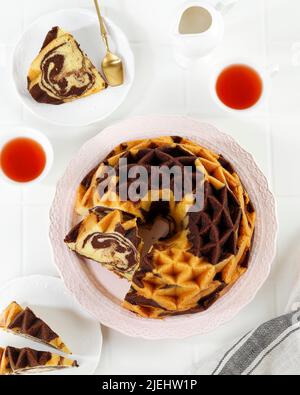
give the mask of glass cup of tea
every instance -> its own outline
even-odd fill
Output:
[[[210,87],[212,97],[219,107],[228,112],[244,113],[251,112],[262,106],[262,104],[265,100],[267,87],[269,84],[269,79],[278,72],[278,66],[274,66],[267,68],[261,67],[255,64],[251,61],[247,59],[228,61],[220,65],[216,66],[212,75]]]
[[[7,126],[0,131],[0,179],[6,182],[14,185],[25,186],[36,184],[42,181],[47,175],[52,168],[54,155],[52,146],[48,138],[42,133],[30,128],[21,126],[11,127]]]

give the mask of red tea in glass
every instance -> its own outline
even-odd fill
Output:
[[[222,71],[217,80],[216,87],[216,93],[223,104],[228,107],[237,110],[245,110],[254,106],[261,98],[263,91],[263,80],[256,70],[249,66],[241,64],[235,64],[227,67]]]
[[[42,146],[37,142],[29,138],[21,137],[12,140],[5,144],[0,153],[0,167],[5,175],[12,180],[16,182],[23,183],[30,182],[38,178],[44,171],[46,164],[46,155]]]

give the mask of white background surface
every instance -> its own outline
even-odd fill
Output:
[[[7,124],[27,124],[40,130],[49,136],[55,148],[55,164],[53,170],[46,180],[39,186],[23,191],[0,183],[1,224],[0,231],[0,285],[15,277],[33,274],[58,275],[53,263],[48,237],[48,213],[55,189],[55,185],[72,156],[85,141],[116,120],[135,115],[152,114],[180,114],[189,115],[212,123],[221,130],[234,136],[243,147],[252,153],[268,178],[277,198],[280,229],[277,258],[269,279],[253,303],[229,324],[209,335],[181,341],[148,341],[128,338],[104,327],[104,348],[97,374],[172,374],[183,373],[191,368],[199,359],[228,344],[249,329],[283,311],[296,265],[300,264],[300,258],[293,254],[300,235],[300,189],[299,176],[300,120],[298,116],[300,100],[300,66],[294,66],[298,57],[292,56],[292,45],[300,40],[300,28],[299,24],[300,0],[240,0],[238,4],[226,17],[226,31],[224,43],[208,60],[191,72],[185,72],[174,62],[170,45],[169,32],[176,10],[185,0],[102,0],[106,14],[121,26],[130,39],[137,60],[137,77],[133,88],[125,104],[111,117],[105,121],[88,128],[59,128],[37,119],[22,107],[15,93],[11,78],[10,57],[15,44],[24,29],[40,15],[63,8],[91,6],[92,0],[19,0],[11,3],[1,0],[0,29],[0,130]],[[249,57],[253,61],[266,66],[280,65],[280,72],[272,79],[269,89],[269,102],[260,110],[250,116],[239,116],[228,114],[216,108],[209,96],[208,80],[213,61]]]

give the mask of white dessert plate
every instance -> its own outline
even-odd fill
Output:
[[[110,127],[85,144],[70,164],[58,185],[55,199],[51,212],[51,224],[50,235],[56,264],[66,285],[84,308],[105,325],[130,336],[135,336],[149,339],[180,338],[206,333],[215,329],[229,321],[251,302],[269,275],[276,248],[277,224],[274,198],[268,187],[267,180],[257,166],[252,156],[244,150],[229,136],[220,132],[210,125],[184,117],[156,117],[140,117],[124,121]],[[74,212],[74,207],[76,190],[86,174],[108,155],[111,150],[121,142],[138,139],[159,137],[165,135],[186,137],[221,154],[231,162],[240,176],[257,211],[257,221],[253,248],[247,273],[232,287],[230,291],[205,312],[198,314],[167,318],[163,320],[154,320],[141,318],[121,307],[121,303],[130,286],[126,280],[121,280],[97,263],[81,258],[69,250],[64,243],[65,236],[73,226],[80,221]]]
[[[111,50],[120,55],[124,62],[126,78],[124,85],[114,88],[109,88],[95,95],[58,106],[36,103],[27,90],[27,76],[31,64],[39,52],[47,34],[55,25],[72,34],[79,43],[82,49],[90,58],[96,67],[100,68],[101,62],[105,55],[105,47],[100,35],[99,24],[96,13],[86,9],[66,9],[43,16],[30,26],[24,33],[15,49],[13,57],[13,77],[17,91],[22,101],[28,109],[36,115],[54,124],[69,126],[85,126],[102,120],[114,112],[123,102],[127,96],[133,83],[135,74],[135,65],[134,56],[126,36],[119,27],[110,20],[105,18],[109,35],[109,41],[111,45]]]
[[[12,301],[16,301],[23,306],[29,306],[38,316],[46,321],[55,332],[59,334],[66,343],[73,353],[69,358],[77,360],[79,364],[79,368],[73,368],[44,373],[48,375],[90,375],[94,373],[99,363],[102,346],[102,335],[100,325],[87,314],[76,302],[69,293],[60,279],[52,277],[42,276],[31,276],[18,278],[8,283],[0,289],[0,307],[1,311],[7,307]],[[23,347],[29,347],[37,350],[53,352],[64,356],[64,354],[51,348],[17,336],[0,331],[0,347],[10,346],[22,348]]]

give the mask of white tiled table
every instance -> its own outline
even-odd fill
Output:
[[[252,304],[229,324],[209,335],[180,341],[158,341],[154,342],[128,338],[114,331],[103,328],[105,343],[101,361],[97,374],[147,374],[182,373],[190,368],[198,359],[227,344],[250,328],[282,311],[286,302],[294,267],[298,264],[293,251],[300,235],[300,189],[299,176],[300,120],[298,116],[300,101],[300,67],[293,66],[291,48],[294,42],[300,41],[300,1],[295,0],[242,0],[226,17],[226,33],[224,43],[212,56],[211,62],[234,57],[249,57],[257,63],[280,66],[280,72],[272,81],[269,91],[269,101],[262,110],[250,116],[237,117],[216,109],[210,98],[206,81],[210,71],[210,61],[191,73],[184,71],[174,62],[169,39],[170,24],[178,7],[185,0],[102,0],[106,13],[122,27],[130,39],[137,60],[137,73],[135,85],[124,105],[107,120],[91,127],[78,130],[56,127],[40,120],[28,113],[19,101],[13,89],[9,61],[14,45],[24,29],[39,16],[50,11],[71,7],[91,7],[92,0],[19,0],[2,4],[0,17],[0,130],[4,130],[7,124],[28,124],[40,130],[49,136],[55,148],[55,164],[52,172],[43,184],[30,189],[21,191],[0,182],[1,225],[0,230],[0,285],[17,276],[40,274],[57,276],[48,239],[48,213],[54,193],[56,181],[63,173],[67,163],[83,142],[116,120],[139,114],[186,114],[212,123],[222,130],[234,136],[256,159],[268,178],[277,197],[280,228],[278,255],[269,279]]]

